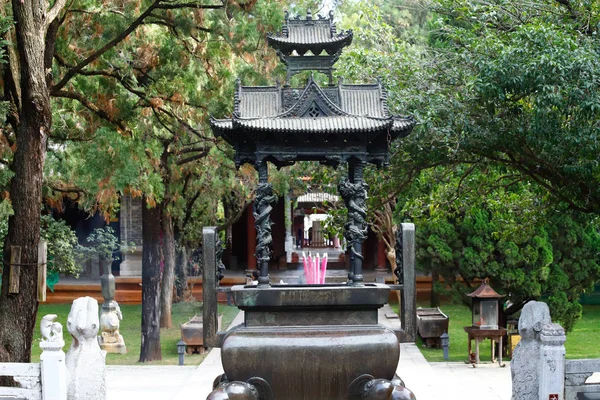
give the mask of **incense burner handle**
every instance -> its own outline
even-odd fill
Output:
[[[375,379],[372,375],[365,374],[355,379],[349,387],[347,399],[350,400],[416,400],[416,398],[412,392],[404,386],[402,380],[396,375],[392,381],[385,379]]]
[[[264,379],[256,377],[250,378],[247,382],[235,381],[228,381],[226,375],[224,374],[216,378],[213,385],[214,390],[208,395],[207,400],[274,400],[273,394],[270,386]]]

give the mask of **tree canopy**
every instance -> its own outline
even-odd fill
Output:
[[[352,80],[367,81],[379,76],[388,90],[391,112],[413,114],[420,123],[409,137],[392,144],[392,164],[389,170],[372,178],[372,182],[385,181],[383,186],[373,185],[369,195],[381,199],[398,199],[395,222],[409,221],[417,223],[419,256],[418,268],[443,276],[459,296],[470,290],[471,281],[489,276],[497,289],[510,295],[515,307],[532,298],[547,299],[555,316],[570,328],[580,312],[579,295],[600,278],[598,267],[598,142],[598,36],[598,6],[593,2],[503,1],[484,2],[439,0],[432,1],[354,2],[342,9],[343,24],[356,30],[355,46],[339,62],[339,74]]]

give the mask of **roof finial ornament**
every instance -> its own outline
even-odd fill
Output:
[[[333,22],[334,14],[333,10],[330,10],[329,13],[330,20],[332,20]]]
[[[310,9],[307,11],[307,15],[306,19],[309,21],[312,20],[312,13]]]
[[[286,22],[289,20],[289,12],[290,11],[286,10],[284,12],[284,18]]]

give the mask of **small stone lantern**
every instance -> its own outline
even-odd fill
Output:
[[[489,284],[489,280],[487,277],[478,288],[467,296],[472,298],[472,327],[484,330],[494,330],[498,329],[499,309],[499,302],[504,296],[499,294],[493,290]]]
[[[443,350],[444,361],[445,360],[449,360],[449,335],[446,331],[440,336],[441,342],[441,346]]]
[[[182,340],[180,340],[177,344],[177,350],[179,357],[179,365],[184,365],[184,360],[186,349],[186,343]]]

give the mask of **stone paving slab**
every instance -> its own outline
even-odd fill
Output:
[[[511,400],[511,375],[509,363],[503,369],[496,364],[481,364],[476,368],[464,363],[428,363],[423,356],[416,345],[412,344],[401,344],[401,354],[397,374],[404,380],[407,387],[414,392],[418,400],[438,399],[459,400]]]
[[[174,393],[177,393],[180,388],[187,383],[198,368],[194,366],[107,366],[107,400],[128,400],[132,399],[157,400],[162,400],[171,399]]]

